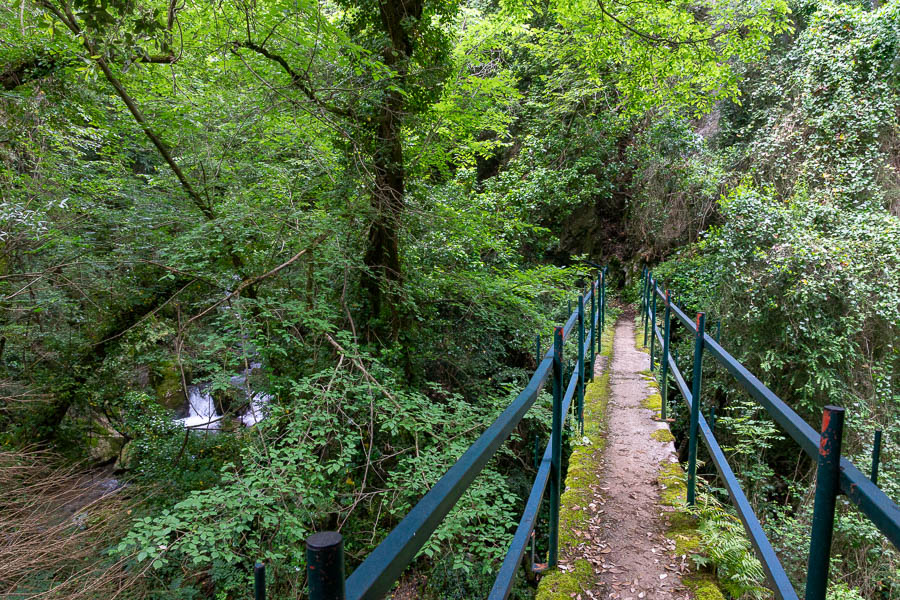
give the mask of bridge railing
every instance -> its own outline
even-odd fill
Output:
[[[344,600],[379,599],[386,595],[449,512],[529,410],[549,379],[552,383],[552,424],[550,438],[542,456],[535,481],[511,544],[489,597],[493,600],[505,599],[509,594],[528,543],[533,537],[541,504],[548,487],[550,504],[548,566],[555,566],[558,558],[558,528],[561,485],[562,439],[564,426],[571,408],[575,420],[582,422],[585,384],[593,378],[594,357],[599,352],[606,311],[605,267],[590,284],[588,292],[579,296],[576,310],[570,309],[565,325],[555,328],[551,347],[542,356],[539,336],[537,340],[537,368],[525,388],[354,571],[348,578],[344,577],[343,537],[337,532],[318,532],[307,539],[307,574],[311,600]],[[563,345],[573,334],[577,335],[575,367],[566,384],[564,380]],[[255,592],[257,600],[265,599],[265,566],[257,563],[255,570]],[[541,569],[530,563],[525,568],[536,571]]]
[[[845,458],[840,456],[844,414],[843,407],[825,406],[821,433],[816,431],[733,357],[705,329],[705,315],[700,311],[693,320],[672,302],[670,292],[660,287],[650,271],[644,270],[641,298],[641,317],[644,328],[644,346],[650,345],[651,369],[656,370],[657,341],[660,347],[661,418],[665,419],[668,406],[668,384],[670,375],[690,412],[689,426],[687,499],[689,504],[694,505],[696,490],[696,464],[698,437],[702,437],[716,468],[726,487],[774,592],[781,600],[797,600],[798,596],[730,466],[714,434],[714,420],[711,426],[700,411],[703,354],[707,352],[732,375],[749,395],[760,405],[817,464],[817,472],[805,594],[805,600],[824,600],[826,596],[836,499],[843,492],[896,547],[900,548],[900,509],[877,485],[878,435],[870,480]],[[694,335],[694,348],[691,380],[689,387],[670,349],[672,333],[672,316]],[[663,308],[662,331],[657,324],[658,303]]]

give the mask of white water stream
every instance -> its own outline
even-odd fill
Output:
[[[177,420],[183,427],[204,431],[213,431],[219,429],[222,415],[218,413],[214,400],[208,389],[208,385],[188,385],[188,416]],[[253,426],[265,418],[266,408],[272,397],[264,392],[255,392],[250,389],[248,382],[248,377],[251,372],[262,367],[261,363],[256,362],[251,364],[248,369],[230,379],[232,385],[242,390],[247,401],[246,407],[242,409],[238,417],[243,426],[248,427]]]

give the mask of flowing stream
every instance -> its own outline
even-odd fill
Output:
[[[209,384],[188,385],[187,417],[175,420],[184,427],[204,431],[214,431],[220,429],[222,416],[218,411],[213,397],[209,390]],[[248,382],[249,376],[253,371],[262,368],[262,363],[254,362],[240,374],[230,378],[230,384],[243,391],[243,396],[246,400],[246,405],[240,411],[237,416],[242,425],[246,427],[253,426],[265,418],[267,405],[272,399],[271,395],[264,392],[254,392],[250,387]]]

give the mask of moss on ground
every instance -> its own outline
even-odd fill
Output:
[[[675,543],[674,553],[678,556],[702,553],[700,534],[697,530],[697,521],[686,509],[686,485],[684,472],[679,464],[662,461],[657,479],[661,489],[661,504],[674,508],[673,512],[669,513],[666,536]],[[705,572],[696,572],[682,576],[682,583],[692,590],[696,600],[724,600],[724,595],[715,576]]]
[[[702,539],[697,529],[697,522],[694,516],[688,512],[686,504],[686,486],[685,475],[680,464],[663,461],[660,465],[657,479],[661,489],[660,504],[676,509],[668,514],[668,522],[666,536],[675,543],[674,553],[678,556],[702,553]],[[707,572],[694,572],[682,576],[682,583],[693,591],[696,600],[724,600],[725,597],[715,576]],[[659,417],[661,409],[661,399],[658,382],[651,371],[647,370],[640,373],[655,392],[642,402],[642,407],[655,411]],[[644,329],[640,325],[638,319],[635,329],[635,346],[639,351],[649,353],[649,349],[643,346]],[[674,437],[667,427],[655,431],[650,437],[659,441],[674,441]]]
[[[693,591],[695,600],[725,600],[725,597],[714,575],[704,573],[682,577],[682,583]]]
[[[642,407],[659,413],[661,409],[662,400],[659,393],[656,393],[644,399],[641,403]]]
[[[574,563],[574,571],[566,572],[555,569],[541,579],[535,600],[567,600],[579,594],[592,587],[594,571],[588,560],[578,559]]]
[[[634,329],[635,333],[635,347],[639,352],[649,353],[649,337],[648,340],[648,345],[646,348],[644,345],[644,328],[641,324],[641,320],[638,315],[635,320],[635,325]]]
[[[564,560],[581,541],[573,532],[583,530],[590,516],[589,511],[572,509],[576,506],[584,507],[594,499],[589,486],[597,476],[605,442],[606,408],[609,395],[609,370],[608,365],[604,373],[586,388],[584,410],[585,429],[583,442],[575,447],[570,457],[565,490],[561,499],[560,524],[560,555]],[[661,487],[661,503],[676,509],[669,514],[667,536],[676,543],[675,554],[688,556],[701,552],[701,539],[693,516],[685,509],[686,487],[683,472],[679,464],[665,461],[660,466],[658,481]],[[593,587],[595,576],[592,566],[585,560],[566,561],[574,567],[571,571],[550,570],[542,576],[538,585],[536,600],[567,600]],[[705,572],[685,574],[681,581],[694,592],[695,600],[725,600],[714,576]],[[611,363],[614,322],[603,332],[601,356],[607,356],[607,365]],[[659,411],[661,407],[660,395],[656,393],[644,400],[643,405],[649,409]],[[659,429],[651,436],[662,441],[674,439],[668,429]],[[649,385],[658,392],[658,385],[650,371],[643,373]],[[643,352],[642,331],[636,339],[636,347]]]
[[[611,318],[601,338],[602,351],[599,355],[607,357],[604,373],[586,386],[584,402],[584,431],[580,442],[575,446],[569,459],[564,491],[561,498],[559,529],[560,557],[565,558],[583,541],[574,532],[586,529],[591,512],[584,510],[574,510],[574,507],[584,507],[594,500],[590,485],[597,479],[606,437],[606,409],[609,397],[609,384],[614,324]],[[546,572],[540,580],[537,593],[537,600],[564,600],[593,587],[594,583],[594,572],[591,564],[581,558],[573,561],[574,570],[566,572],[554,568]]]
[[[674,442],[675,438],[671,433],[668,428],[660,428],[655,431],[651,434],[651,438],[657,441],[665,443],[666,442]]]

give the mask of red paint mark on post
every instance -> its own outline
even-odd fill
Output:
[[[819,454],[823,457],[828,457],[830,453],[827,442],[827,438],[823,433],[828,430],[830,424],[831,416],[830,411],[825,410],[823,414],[822,429],[823,434],[820,439]]]

